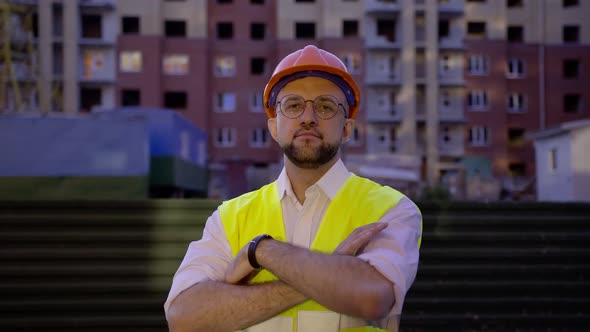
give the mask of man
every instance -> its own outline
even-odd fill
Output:
[[[223,203],[208,220],[201,241],[192,242],[176,275],[165,307],[167,319],[172,331],[294,331],[379,331],[376,327],[397,331],[404,298],[416,275],[422,216],[416,206],[401,193],[350,173],[338,156],[339,147],[351,136],[359,104],[359,90],[343,63],[333,54],[310,45],[287,56],[278,65],[265,89],[264,98],[269,131],[284,153],[284,168],[276,181],[255,191]]]

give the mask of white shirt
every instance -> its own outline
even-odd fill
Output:
[[[357,257],[366,261],[393,283],[395,295],[395,303],[387,320],[380,324],[385,327],[397,330],[405,295],[415,278],[419,260],[418,239],[421,234],[421,216],[419,210],[412,201],[404,196],[398,204],[389,210],[379,219],[370,222],[384,222],[389,225],[375,237]],[[330,203],[351,174],[340,159],[320,180],[306,190],[304,204],[300,203],[294,193],[289,179],[284,168],[276,181],[281,203],[286,234],[288,243],[309,248]],[[209,280],[222,281],[226,270],[233,259],[230,246],[217,209],[208,219],[201,240],[192,242],[174,278],[168,298],[164,305],[167,314],[170,303],[184,290],[202,281]]]

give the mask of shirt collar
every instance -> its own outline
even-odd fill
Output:
[[[333,200],[336,195],[351,174],[340,158],[315,184],[328,196],[330,200]],[[277,180],[277,187],[279,194],[279,199],[282,200],[286,195],[290,197],[295,197],[291,184],[284,167],[283,168]]]

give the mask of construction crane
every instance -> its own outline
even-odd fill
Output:
[[[41,85],[39,65],[39,54],[37,50],[36,29],[37,1],[22,1],[14,0],[0,2],[0,112],[49,111],[51,105],[39,106],[44,92]],[[58,104],[60,88],[59,84],[51,84],[56,87],[51,89],[51,103]]]

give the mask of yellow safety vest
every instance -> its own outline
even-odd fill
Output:
[[[378,221],[384,213],[396,205],[404,195],[393,189],[355,175],[351,175],[329,205],[310,248],[315,252],[332,253],[339,244],[355,229],[361,226]],[[220,208],[221,220],[234,256],[255,236],[265,233],[269,234],[278,241],[287,242],[278,190],[277,191],[276,181],[259,189],[223,203]],[[267,321],[247,329],[248,332],[271,331],[276,332],[283,331],[304,332],[308,330],[332,332],[384,331],[374,327],[367,326],[365,321],[333,312],[314,301],[309,300],[294,307]],[[269,270],[262,270],[249,282],[254,284],[278,280]]]

